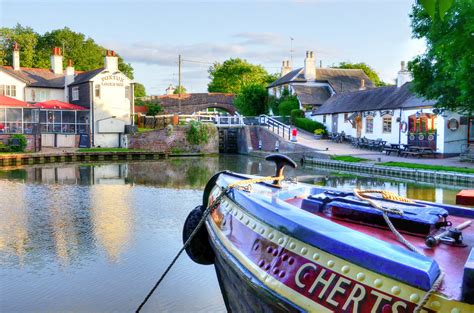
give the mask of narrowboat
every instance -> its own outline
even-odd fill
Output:
[[[284,166],[296,167],[295,162],[283,155],[275,154],[266,158],[276,163],[277,173],[270,179],[224,171],[214,175],[205,187],[202,204],[191,211],[184,225],[183,240],[188,242],[186,253],[196,262],[202,264],[214,264],[224,301],[229,312],[424,312],[474,313],[474,224],[474,210],[468,208],[408,199],[382,191],[341,190],[282,180]]]

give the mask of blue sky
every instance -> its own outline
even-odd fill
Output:
[[[162,94],[169,83],[177,84],[177,64],[178,54],[182,53],[183,59],[200,62],[183,62],[183,85],[191,92],[203,92],[207,89],[209,63],[233,57],[244,58],[253,63],[261,64],[270,72],[279,72],[282,59],[290,57],[290,35],[293,39],[293,67],[302,67],[306,49],[315,51],[318,66],[321,59],[324,67],[344,61],[369,63],[385,81],[393,82],[401,60],[409,60],[425,50],[424,43],[411,38],[409,14],[413,0],[333,0],[227,1],[128,1],[106,0],[60,1],[42,0],[38,1],[0,0],[0,25],[10,27],[19,23],[33,28],[40,33],[66,26],[93,38],[100,44],[121,54],[135,68],[135,80],[145,84],[148,94]]]

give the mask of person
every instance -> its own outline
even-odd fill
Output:
[[[0,133],[4,133],[5,131],[5,127],[3,123],[0,123]]]

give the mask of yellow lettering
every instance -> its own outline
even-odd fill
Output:
[[[364,298],[366,294],[366,290],[365,289],[362,285],[358,284],[356,284],[352,290],[343,307],[342,308],[343,311],[347,309],[351,302],[354,302],[352,310],[353,313],[358,313],[358,309],[359,303]],[[355,295],[359,290],[359,295]]]
[[[336,275],[333,272],[327,281],[323,277],[326,272],[326,270],[324,269],[322,269],[319,274],[315,281],[313,283],[309,290],[309,293],[312,294],[317,285],[321,284],[323,285],[323,289],[321,291],[318,297],[321,299],[324,295],[330,285],[334,279]]]
[[[350,280],[343,278],[345,277],[340,277],[337,281],[334,287],[331,291],[326,301],[337,308],[338,304],[335,300],[332,299],[336,293],[339,293],[344,294],[346,290],[340,286],[343,284],[348,285],[352,282]]]
[[[303,271],[307,268],[311,268],[314,270],[318,269],[317,268],[316,265],[315,265],[311,263],[306,263],[299,268],[295,276],[295,281],[296,285],[300,288],[304,288],[305,286],[306,285],[302,283],[300,279],[300,277]]]
[[[392,297],[387,296],[372,289],[371,294],[376,296],[377,298],[371,311],[371,313],[376,313],[380,311],[378,309],[381,303],[382,299],[390,302],[392,299]]]

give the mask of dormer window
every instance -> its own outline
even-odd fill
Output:
[[[77,86],[75,87],[73,87],[72,90],[72,100],[75,101],[79,100],[79,87]]]
[[[99,87],[102,87],[98,84],[96,84],[94,89],[95,91],[95,96],[96,98],[100,98],[101,96],[101,88]]]

